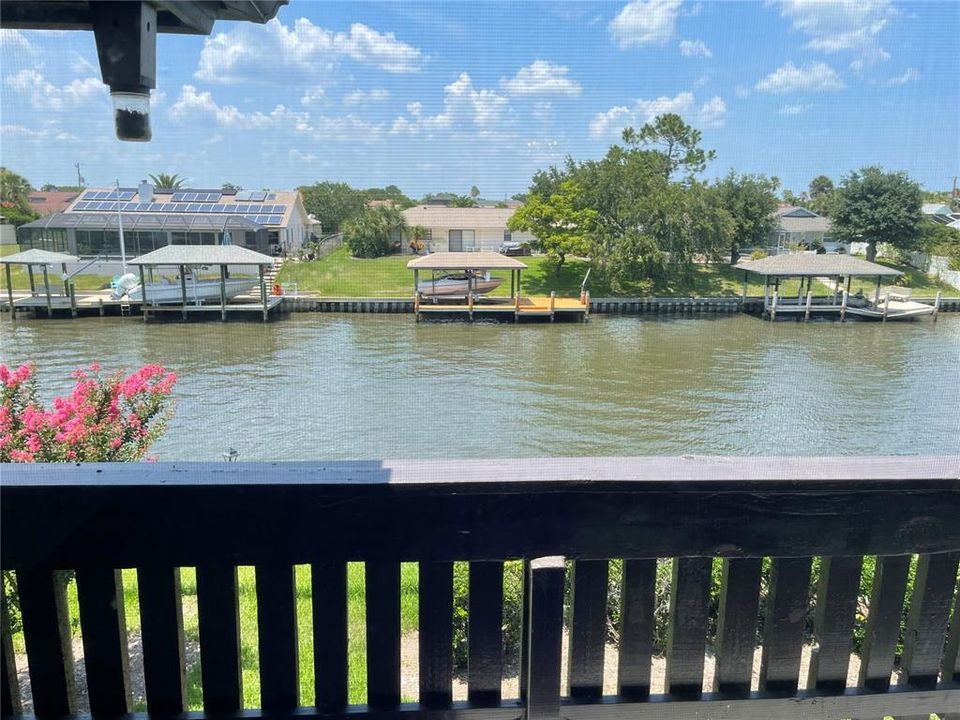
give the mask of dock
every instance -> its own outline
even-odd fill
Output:
[[[414,300],[414,311],[418,321],[424,316],[440,316],[466,318],[471,320],[481,318],[511,318],[515,321],[531,318],[546,318],[550,320],[584,320],[588,318],[590,309],[589,297],[573,298],[559,298],[552,294],[548,296],[517,296],[509,298],[484,297],[476,300],[471,296],[458,303],[446,301],[442,303],[432,303],[417,296]]]

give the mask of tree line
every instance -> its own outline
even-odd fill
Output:
[[[739,174],[733,170],[713,182],[700,179],[716,154],[701,147],[701,133],[685,123],[678,114],[663,114],[638,130],[626,128],[620,143],[612,145],[602,159],[578,161],[568,156],[564,164],[535,173],[523,204],[508,223],[514,231],[528,231],[538,238],[542,250],[555,259],[558,270],[569,256],[588,257],[595,271],[607,277],[614,288],[639,281],[652,283],[693,272],[698,261],[717,261],[728,256],[736,264],[742,248],[767,245],[770,234],[777,226],[779,178],[756,174]],[[921,215],[923,196],[920,186],[904,172],[890,172],[878,167],[867,167],[848,173],[837,186],[826,175],[815,178],[800,196],[784,190],[783,202],[804,206],[832,219],[831,236],[841,241],[866,243],[867,259],[874,260],[880,243],[904,250],[930,246],[933,236],[938,247],[958,232],[932,224]]]

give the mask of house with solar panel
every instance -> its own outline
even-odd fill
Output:
[[[135,257],[168,245],[219,245],[225,241],[266,254],[293,253],[314,236],[319,237],[321,227],[306,213],[299,191],[247,191],[155,188],[143,181],[137,188],[87,189],[77,196],[63,212],[54,213],[18,227],[18,242],[23,250],[35,248],[110,261],[120,258],[119,226],[122,222],[127,257]]]

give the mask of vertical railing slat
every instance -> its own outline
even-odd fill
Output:
[[[197,598],[203,698],[204,710],[209,713],[229,713],[241,710],[243,703],[240,640],[238,582],[238,570],[234,565],[201,565],[196,568]]]
[[[668,693],[681,696],[699,696],[702,692],[708,618],[708,603],[712,562],[711,558],[675,558],[673,564],[667,646],[665,685]]]
[[[125,618],[123,585],[121,571],[108,568],[77,568],[76,578],[86,677],[91,714],[118,715],[130,712],[130,693],[128,647]]]
[[[468,675],[468,700],[479,705],[490,705],[498,703],[501,698],[502,668],[503,577],[503,561],[470,562],[469,569]]]
[[[944,639],[949,620],[950,609],[956,584],[958,564],[960,552],[931,555],[920,555],[918,562],[904,640],[902,667],[907,674],[910,685],[931,689],[936,686],[944,647]]]
[[[942,673],[945,680],[949,681],[960,682],[960,585],[958,585],[953,605],[953,611],[947,638],[942,665],[943,669]]]
[[[32,570],[17,572],[19,597],[34,708],[34,712],[38,717],[71,714],[75,707],[74,671],[69,622],[66,607],[65,589],[51,570]]]
[[[400,701],[400,563],[393,561],[367,561],[365,565],[366,571],[366,624],[368,703],[372,710],[388,710],[396,708]]]
[[[569,655],[569,696],[580,698],[594,698],[602,695],[603,687],[609,562],[605,560],[580,560],[575,562],[572,572],[572,603]]]
[[[529,634],[526,630],[526,624],[530,616],[531,590],[530,561],[524,558],[523,563],[522,623],[520,646],[519,698],[525,702],[527,695],[527,674],[525,670],[529,659]]]
[[[716,657],[714,689],[725,693],[741,695],[750,693],[757,630],[759,597],[762,559],[758,558],[723,559],[722,580],[715,651]]]
[[[618,659],[618,692],[621,696],[634,700],[648,697],[650,690],[651,662],[655,630],[655,585],[657,561],[653,559],[623,559],[622,593],[620,625],[620,639]]]
[[[137,570],[145,687],[148,711],[152,714],[176,714],[184,711],[186,706],[185,689],[184,641],[180,575],[180,568],[160,567],[144,567]]]
[[[816,589],[814,632],[818,649],[811,655],[807,687],[819,690],[841,691],[846,687],[853,644],[853,636],[863,560],[862,556],[847,557],[825,557],[821,559],[820,575]]]
[[[759,688],[774,693],[794,694],[798,687],[806,619],[809,603],[811,558],[772,558],[763,637],[763,644]]]
[[[348,698],[348,662],[347,567],[344,562],[323,564],[313,564],[311,574],[313,623],[314,661],[316,705],[324,711],[331,712],[345,708]]]
[[[278,712],[292,710],[299,705],[299,680],[298,641],[294,566],[282,563],[257,564],[255,568],[256,580],[257,612],[261,704],[264,710]]]
[[[449,562],[420,562],[419,567],[419,681],[420,703],[429,708],[444,708],[452,702],[453,657],[453,564]]]
[[[858,681],[858,686],[880,691],[889,690],[890,678],[894,663],[896,645],[899,639],[900,623],[911,556],[883,556],[877,557],[870,599]]]
[[[527,677],[526,720],[560,720],[561,664],[565,568],[564,557],[546,557],[532,560],[529,564],[530,608],[525,620],[523,632],[528,636],[528,648],[527,663],[521,670]]]
[[[10,620],[5,594],[0,590],[0,717],[6,718],[22,712],[19,682],[16,667],[12,639]]]

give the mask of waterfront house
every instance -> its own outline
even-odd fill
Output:
[[[957,219],[949,206],[945,203],[923,203],[921,207],[921,211],[924,217],[940,224],[948,224],[954,220]]]
[[[781,204],[776,211],[776,225],[770,234],[768,243],[771,253],[790,252],[791,248],[801,245],[809,250],[820,244],[828,252],[847,251],[846,245],[831,238],[832,223],[830,219],[803,207],[786,204]]]
[[[145,182],[134,188],[87,188],[61,212],[55,212],[18,228],[18,241],[23,249],[37,248],[85,257],[120,258],[120,248],[118,227],[122,219],[126,252],[129,258],[169,245],[216,245],[222,243],[227,232],[231,243],[267,254],[295,251],[313,235],[319,235],[320,227],[306,212],[300,192],[280,190],[248,191],[156,188]]]
[[[515,241],[535,243],[537,239],[528,232],[511,232],[506,225],[517,208],[468,207],[464,208],[437,205],[417,205],[403,212],[408,227],[421,226],[427,229],[426,250],[433,252],[488,251],[496,252],[504,242]],[[405,235],[402,247],[404,252],[409,252],[408,239]]]
[[[65,211],[77,197],[80,193],[77,191],[37,191],[29,194],[28,199],[28,204],[31,210],[42,216]]]

